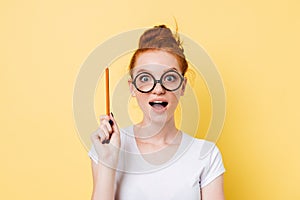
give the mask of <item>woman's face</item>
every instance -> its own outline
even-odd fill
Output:
[[[132,81],[138,76],[138,80],[144,81],[148,81],[149,76],[138,75],[142,73],[146,74],[151,74],[156,80],[160,80],[163,74],[168,71],[173,70],[177,71],[181,76],[182,72],[178,63],[176,57],[171,54],[164,51],[151,51],[142,53],[137,57],[135,65],[132,71],[132,78],[134,79],[129,81],[130,90],[132,95],[136,97],[138,103],[144,115],[144,122],[156,122],[162,123],[174,118],[174,113],[179,101],[180,96],[184,94],[186,83],[185,77],[181,85],[177,90],[173,91],[169,91],[162,87],[161,83],[157,83],[153,89],[147,93],[143,93],[137,90]],[[167,81],[172,80],[173,76],[164,76],[163,79]]]

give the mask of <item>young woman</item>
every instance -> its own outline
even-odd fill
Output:
[[[143,113],[142,122],[120,130],[112,114],[108,116],[100,116],[100,128],[92,134],[91,139],[93,144],[89,154],[92,160],[93,186],[92,200],[139,200],[143,199],[156,200],[181,200],[185,199],[192,200],[223,200],[223,177],[224,169],[219,151],[213,143],[194,138],[176,128],[174,118],[174,113],[180,98],[184,94],[187,80],[184,76],[188,67],[179,38],[172,34],[171,30],[164,25],[160,25],[145,31],[140,39],[139,46],[132,58],[129,66],[131,78],[128,82],[131,94],[135,97]],[[209,151],[206,155],[200,155],[201,150],[208,147]]]

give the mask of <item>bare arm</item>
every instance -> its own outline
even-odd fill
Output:
[[[223,175],[221,175],[218,177],[213,181],[206,186],[201,189],[201,199],[204,200],[225,200],[223,186]]]
[[[93,184],[93,187],[92,200],[114,200],[115,182],[115,178],[116,170],[112,168],[105,166],[101,163],[97,164],[93,161],[91,161],[92,163]]]

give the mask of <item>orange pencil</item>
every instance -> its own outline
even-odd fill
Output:
[[[106,114],[109,115],[110,115],[110,102],[109,87],[109,71],[108,66],[105,70],[105,74],[106,86]]]

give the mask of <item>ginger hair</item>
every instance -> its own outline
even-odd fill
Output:
[[[129,68],[131,74],[131,70],[135,67],[136,60],[139,55],[146,52],[153,51],[165,51],[175,56],[182,72],[183,76],[187,70],[188,66],[188,64],[184,54],[184,50],[177,32],[177,28],[176,27],[176,32],[174,35],[172,32],[166,25],[159,25],[145,31],[140,38],[139,42],[139,46],[138,48],[133,55],[130,62],[129,67]]]

